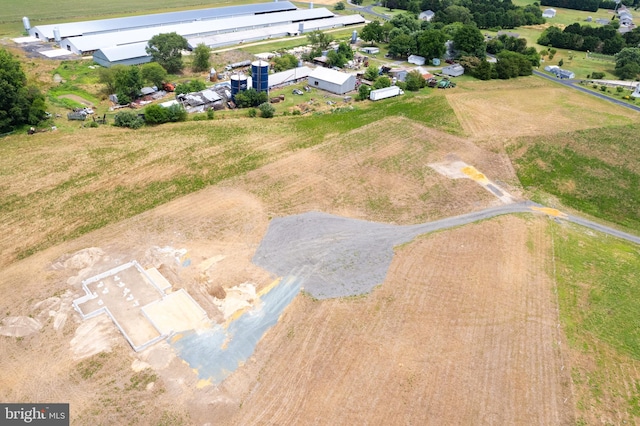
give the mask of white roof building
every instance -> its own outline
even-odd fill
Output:
[[[408,58],[408,62],[412,64],[414,64],[420,66],[425,64],[426,60],[424,57],[416,55],[410,55]]]
[[[268,87],[270,88],[279,86],[287,83],[294,82],[304,79],[308,78],[312,71],[312,69],[306,66],[305,66],[295,68],[272,74],[268,75]]]
[[[29,31],[30,36],[49,41],[54,40],[54,29],[58,30],[61,38],[118,31],[122,30],[201,21],[230,17],[296,10],[295,6],[288,1],[274,2],[236,6],[180,11],[167,13],[144,15],[110,19],[43,25],[32,27]]]
[[[556,15],[556,10],[552,8],[547,8],[549,9],[545,9],[542,14],[542,17],[547,18],[554,18]]]
[[[151,62],[152,58],[146,51],[147,42],[140,42],[142,43],[137,43],[104,48],[99,50],[93,54],[93,60],[100,65],[108,68],[117,65],[136,65]]]
[[[284,24],[291,24],[295,22],[335,17],[327,8],[316,8],[265,14],[244,16],[233,18],[224,18],[216,20],[215,25],[207,21],[196,21],[188,23],[168,25],[137,29],[132,29],[102,34],[97,34],[67,38],[62,40],[60,44],[62,48],[78,54],[88,54],[103,48],[134,43],[147,42],[154,36],[161,33],[169,33],[174,32],[186,38],[225,33]]]
[[[430,21],[434,18],[435,14],[436,13],[431,10],[427,10],[420,13],[418,17],[419,19],[424,20],[429,22]]]
[[[346,93],[355,89],[356,78],[355,75],[342,72],[327,68],[318,67],[311,72],[308,78],[308,82],[309,86],[324,90],[341,95]]]
[[[464,68],[462,65],[458,64],[454,64],[447,66],[442,69],[442,73],[446,75],[452,76],[454,77],[459,76],[464,74]]]

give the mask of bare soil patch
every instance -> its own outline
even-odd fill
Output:
[[[314,301],[309,298],[297,298],[257,349],[253,361],[225,384],[236,389],[242,405],[228,424],[307,424],[319,422],[330,424],[572,424],[573,413],[568,373],[560,352],[557,310],[552,294],[553,284],[545,270],[551,243],[543,220],[505,217],[424,237],[398,250],[384,284],[368,296],[343,300]]]
[[[0,338],[0,400],[62,400],[71,402],[71,414],[76,424],[152,424],[173,418],[172,423],[201,424],[215,420],[216,424],[395,423],[423,424],[448,418],[450,424],[471,423],[480,419],[493,424],[561,424],[571,420],[573,411],[564,383],[555,307],[544,261],[549,253],[543,221],[538,219],[502,218],[425,237],[399,248],[384,283],[368,296],[318,302],[298,296],[259,344],[252,358],[219,386],[197,387],[198,377],[163,343],[136,355],[109,323],[82,323],[66,301],[82,295],[81,280],[134,259],[145,268],[155,267],[177,288],[185,288],[215,322],[223,322],[229,315],[217,295],[241,306],[275,278],[250,262],[272,218],[312,210],[386,223],[414,224],[497,205],[501,202],[470,179],[452,180],[432,170],[430,162],[463,160],[518,195],[517,181],[506,155],[481,149],[468,140],[454,137],[401,118],[384,119],[310,149],[289,153],[261,168],[6,266],[0,279],[0,317],[41,315],[41,302],[58,296],[62,302],[42,318],[43,330],[21,338]],[[138,181],[137,171],[152,173],[151,159],[171,155],[175,141],[139,162],[114,161],[114,174],[124,181]],[[54,186],[68,178],[76,165],[95,160],[89,151],[62,166],[53,182],[39,176],[43,184]],[[175,135],[154,131],[130,141],[145,155],[145,145],[154,137],[166,142]],[[288,140],[265,139],[252,142],[277,157]],[[71,136],[60,141],[71,146],[56,159],[77,151]],[[58,313],[69,316],[64,324],[55,326]],[[28,188],[26,177],[10,189]],[[97,129],[104,139],[114,138],[107,130]],[[94,185],[115,185],[100,177]],[[5,238],[3,245],[9,249],[17,244]],[[43,365],[34,373],[32,365]]]

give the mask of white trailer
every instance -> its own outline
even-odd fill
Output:
[[[370,100],[374,101],[383,99],[400,95],[405,93],[397,86],[392,86],[370,91]]]

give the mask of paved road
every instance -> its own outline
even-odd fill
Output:
[[[350,1],[352,0],[347,0],[347,3],[353,7],[349,7],[346,9],[361,12],[365,12],[369,14],[371,14],[380,18],[383,20],[389,20],[392,19],[388,16],[374,11],[373,8],[374,6],[378,6],[378,3],[366,6],[361,6],[355,5]]]
[[[621,106],[640,112],[640,106],[633,105],[607,96],[597,92],[595,92],[579,85],[578,80],[570,79],[560,79],[554,76],[549,75],[539,71],[534,70],[533,73],[538,76],[554,81],[567,87],[572,88],[602,99],[615,104]]]

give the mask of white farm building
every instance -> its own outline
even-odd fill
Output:
[[[282,2],[276,2],[227,7],[191,10],[157,14],[143,15],[119,18],[87,21],[46,25],[41,25],[28,29],[30,36],[47,41],[54,41],[55,37],[54,32],[58,32],[60,38],[64,38],[96,34],[100,34],[131,29],[137,29],[200,21],[204,21],[223,18],[262,14],[296,10],[295,6],[286,0]]]
[[[355,75],[342,72],[326,68],[318,67],[311,72],[308,78],[308,85],[315,88],[320,89],[336,94],[342,95],[355,89],[356,79]]]
[[[297,35],[304,32],[364,24],[364,18],[358,14],[339,16],[324,8],[297,9],[293,4],[287,1],[276,1],[269,3],[186,11],[112,19],[38,26],[28,29],[31,35],[42,40],[58,42],[61,48],[79,55],[96,55],[96,61],[106,67],[118,64],[130,65],[149,62],[149,58],[143,48],[152,37],[158,34],[174,32],[186,38],[191,49],[202,43],[212,48],[284,36]]]

